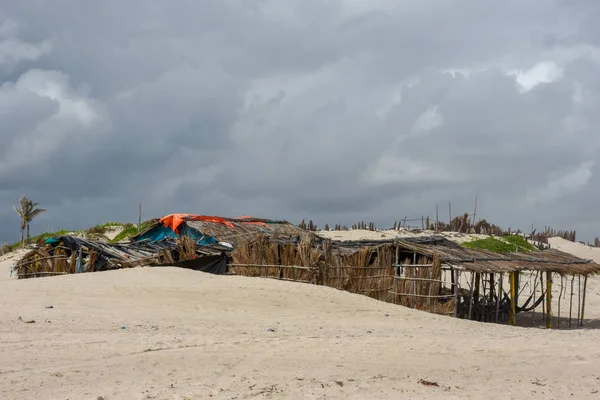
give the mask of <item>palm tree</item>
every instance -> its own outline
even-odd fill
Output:
[[[19,201],[19,207],[13,206],[15,212],[21,217],[20,226],[20,240],[23,248],[25,244],[24,234],[26,229],[27,241],[29,241],[30,237],[30,223],[33,219],[35,217],[43,212],[47,211],[41,208],[37,208],[39,203],[34,202],[25,196],[22,196]]]

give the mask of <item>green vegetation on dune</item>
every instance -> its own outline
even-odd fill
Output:
[[[504,240],[514,245],[518,246],[519,251],[536,251],[538,250],[535,246],[528,242],[527,241],[523,236],[517,235],[508,235],[503,237],[503,241]]]
[[[53,232],[46,232],[36,236],[30,237],[29,243],[41,244],[47,239],[52,237],[61,236],[67,235],[69,232],[65,229]],[[21,246],[21,242],[19,242],[6,246],[12,251],[17,249]]]
[[[118,222],[107,222],[95,226],[83,231],[70,231],[66,229],[62,229],[58,231],[46,232],[30,238],[27,243],[43,245],[46,239],[54,237],[72,235],[82,235],[90,239],[98,238],[102,238],[112,243],[127,240],[134,236],[138,233],[137,224]],[[21,242],[10,244],[5,244],[0,247],[0,255],[8,253],[20,248]],[[122,231],[115,236],[112,240],[108,239],[105,234],[114,228],[122,228]],[[141,223],[141,232],[153,225],[158,220],[154,219],[150,219]]]
[[[522,236],[514,235],[509,235],[498,238],[496,237],[491,237],[462,243],[462,246],[469,249],[486,250],[499,253],[524,252],[537,251],[536,247],[527,242]]]
[[[138,233],[137,225],[131,224],[123,224],[123,230],[110,241],[113,242],[117,242],[129,239],[134,236]],[[143,231],[147,229],[155,223],[157,219],[151,219],[141,223],[140,231]]]

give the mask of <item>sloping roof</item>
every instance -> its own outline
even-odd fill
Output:
[[[401,248],[421,254],[430,256],[439,255],[441,262],[462,267],[467,270],[475,272],[488,272],[499,273],[528,270],[539,271],[549,271],[564,274],[595,274],[600,273],[600,266],[591,260],[585,260],[557,250],[548,250],[531,252],[509,253],[500,254],[489,251],[468,249],[463,247],[444,238],[430,238],[426,241],[409,241],[401,240],[396,242]]]
[[[162,218],[155,224],[131,239],[135,241],[149,231],[159,225],[167,226],[172,229],[177,229],[182,223],[206,236],[213,237],[222,242],[226,242],[231,244],[235,247],[240,244],[248,241],[256,239],[257,236],[266,235],[273,239],[281,238],[286,240],[298,238],[309,233],[308,231],[298,227],[284,220],[274,220],[248,217],[228,218],[212,216],[205,216],[190,214],[173,214]]]
[[[206,221],[186,221],[187,225],[206,235],[212,236],[223,242],[231,243],[235,247],[240,244],[254,239],[258,236],[262,235],[266,235],[272,238],[288,238],[305,235],[309,232],[286,221],[280,221],[252,218],[239,219],[227,218],[227,220],[233,227],[228,226],[221,223]]]

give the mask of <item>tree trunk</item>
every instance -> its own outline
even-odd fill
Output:
[[[30,237],[30,227],[28,222],[26,226],[27,228],[27,243],[29,243]]]
[[[20,229],[20,235],[21,247],[24,248],[24,229],[22,226]]]

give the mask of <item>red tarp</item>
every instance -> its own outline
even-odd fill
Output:
[[[221,217],[211,216],[205,216],[190,214],[171,214],[160,219],[159,222],[173,230],[175,233],[179,234],[179,226],[186,221],[201,221],[217,223],[221,223],[231,228],[234,228],[234,225],[226,219]]]

